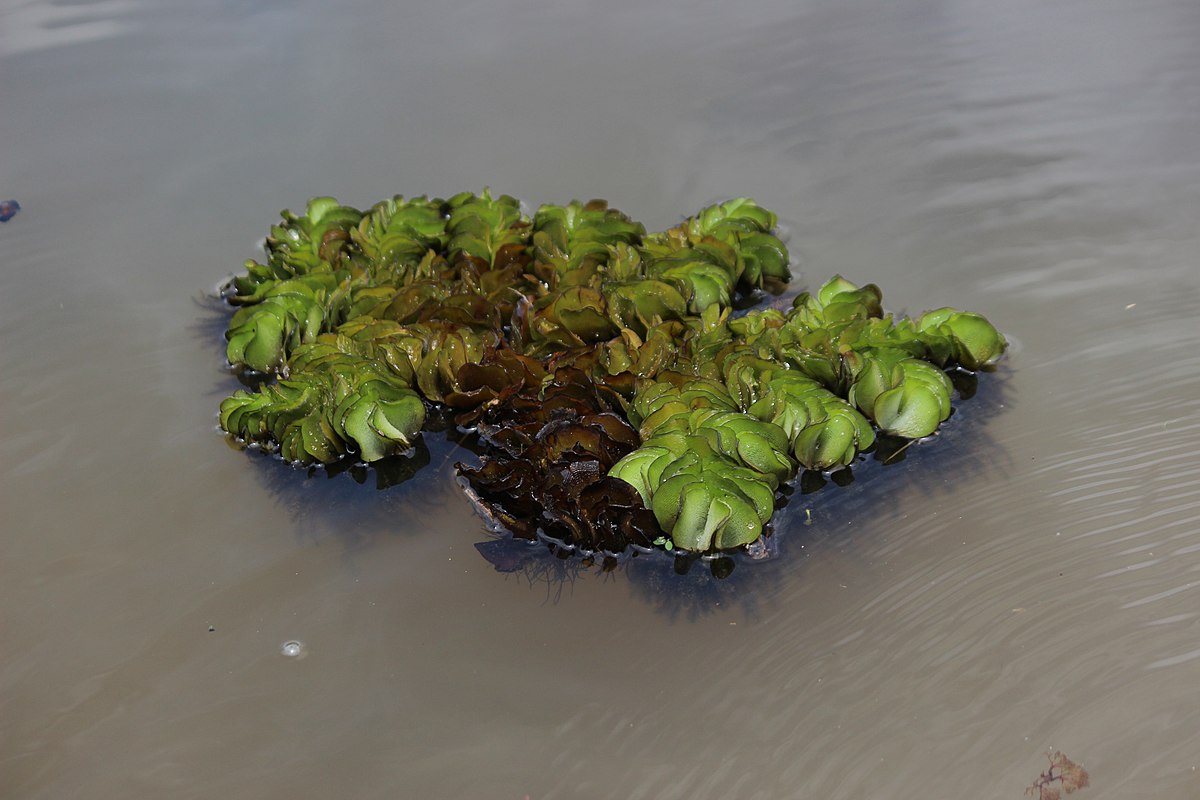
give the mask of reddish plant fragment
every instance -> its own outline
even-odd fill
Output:
[[[1042,800],[1060,800],[1062,793],[1070,794],[1090,785],[1089,775],[1082,765],[1075,762],[1060,751],[1047,752],[1049,766],[1032,785],[1026,788],[1024,795]]]

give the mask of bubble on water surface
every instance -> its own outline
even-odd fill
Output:
[[[290,658],[297,658],[302,657],[305,653],[305,646],[303,642],[296,640],[291,640],[284,642],[281,646],[281,654]]]

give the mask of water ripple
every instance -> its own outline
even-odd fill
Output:
[[[136,28],[129,17],[142,6],[134,0],[94,0],[90,2],[63,4],[47,0],[20,0],[5,10],[0,31],[0,55],[12,55],[108,39],[128,33]]]

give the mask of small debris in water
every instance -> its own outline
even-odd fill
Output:
[[[1059,800],[1062,793],[1070,794],[1090,785],[1090,778],[1083,766],[1073,761],[1060,751],[1054,751],[1046,754],[1051,765],[1033,784],[1025,789],[1025,795],[1040,800]],[[1060,786],[1052,786],[1056,782]]]
[[[285,657],[294,658],[301,657],[305,651],[305,645],[301,642],[296,640],[292,640],[283,643],[281,647],[281,652]]]
[[[21,208],[19,203],[15,200],[0,201],[0,222],[6,222],[14,216]]]

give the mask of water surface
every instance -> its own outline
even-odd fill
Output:
[[[1200,737],[1200,466],[1200,325],[1200,6],[1189,0],[980,3],[968,0],[634,4],[449,2],[402,9],[391,3],[240,2],[209,8],[177,0],[9,1],[0,5],[0,198],[18,198],[24,210],[0,228],[0,609],[0,794],[11,798],[226,797],[1019,798],[1056,747],[1087,766],[1097,798],[1195,798]],[[752,195],[787,222],[802,287],[836,273],[882,285],[889,308],[913,313],[944,304],[983,312],[1014,338],[1014,353],[938,436],[892,466],[867,465],[850,485],[794,496],[778,519],[779,557],[714,582],[701,568],[680,579],[665,559],[637,559],[610,575],[538,555],[499,572],[474,547],[489,536],[450,478],[458,453],[443,435],[428,436],[426,468],[386,492],[233,452],[215,432],[215,407],[237,384],[222,368],[222,318],[204,294],[250,256],[280,210],[324,193],[361,207],[394,193],[443,195],[486,185],[536,203],[602,196],[655,229],[727,195]],[[303,658],[280,654],[290,640],[304,642]]]

